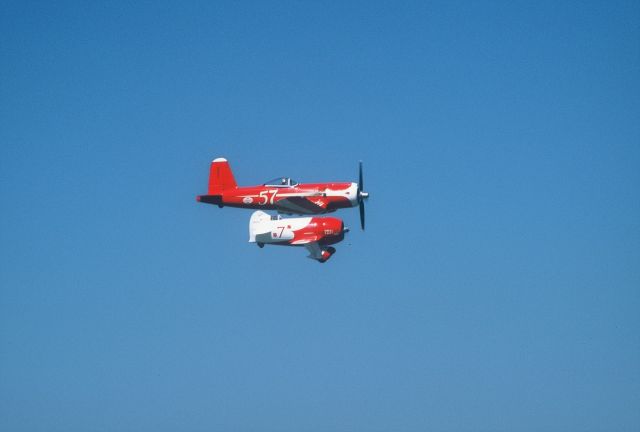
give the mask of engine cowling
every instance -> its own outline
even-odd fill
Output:
[[[306,240],[315,241],[322,245],[330,245],[342,241],[344,238],[345,229],[344,224],[341,219],[330,217],[313,217],[307,226],[303,229],[295,233],[294,241]]]

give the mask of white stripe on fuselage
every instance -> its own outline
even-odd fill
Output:
[[[326,188],[322,191],[296,192],[282,192],[278,189],[272,189],[275,191],[272,198],[283,197],[313,197],[317,196],[332,197],[343,197],[349,200],[352,206],[358,206],[357,197],[357,183],[352,183],[347,189],[337,189]],[[239,195],[239,197],[246,198],[244,197],[256,198],[260,198],[264,196],[259,194],[250,194],[248,195]]]
[[[304,197],[317,196],[321,196],[324,194],[321,192],[315,192],[305,193],[301,192],[297,193],[282,193],[278,192],[274,193],[274,197]],[[262,196],[258,194],[257,194],[252,194],[248,195],[237,195],[240,197],[245,197],[258,198]]]

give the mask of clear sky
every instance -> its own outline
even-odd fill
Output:
[[[638,1],[248,2],[42,2],[4,1],[0,15],[0,431],[24,431],[636,431],[640,429],[640,5]],[[194,196],[206,192],[209,162],[220,155],[229,159],[239,184],[256,184],[282,174],[302,181],[357,180],[357,161],[363,159],[368,192],[367,232],[359,231],[357,208],[335,213],[354,229],[324,266],[306,258],[305,249],[257,247],[247,242],[250,211],[197,204]]]

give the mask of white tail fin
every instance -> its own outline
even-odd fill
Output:
[[[249,224],[249,236],[250,234],[249,242],[256,242],[256,235],[265,233],[271,231],[271,215],[259,210],[254,212],[251,216]]]

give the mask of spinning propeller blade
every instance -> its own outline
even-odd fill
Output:
[[[363,164],[361,160],[359,163],[359,171],[358,194],[358,198],[360,217],[361,227],[363,231],[365,228],[365,213],[364,200],[368,198],[368,193],[363,191]]]

